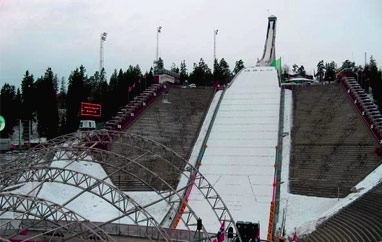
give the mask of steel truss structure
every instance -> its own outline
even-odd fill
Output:
[[[26,230],[30,228],[36,228],[40,223],[47,222],[44,227],[44,233],[53,232],[53,235],[59,236],[65,239],[69,236],[86,241],[92,238],[96,238],[102,241],[114,241],[110,236],[105,233],[95,225],[90,222],[75,212],[66,208],[65,207],[47,200],[23,195],[8,193],[0,193],[0,216],[10,212],[18,214],[17,219],[0,219],[0,229],[1,237],[14,238],[20,233],[20,230]],[[82,235],[77,237],[77,234]]]
[[[125,217],[129,219],[131,223],[148,227],[153,227],[157,230],[156,239],[147,234],[147,238],[168,241],[172,240],[167,231],[179,216],[184,228],[195,233],[199,217],[184,198],[188,189],[193,186],[202,194],[220,223],[225,220],[227,225],[226,229],[233,227],[237,231],[234,219],[218,193],[194,165],[189,163],[174,151],[159,143],[137,135],[105,130],[99,131],[79,132],[55,138],[25,154],[21,155],[16,159],[2,167],[0,174],[0,194],[7,193],[22,186],[29,182],[36,182],[40,184],[33,189],[39,193],[44,183],[59,183],[80,188],[80,192],[60,205],[65,206],[85,193],[91,193],[104,200],[120,211],[121,215],[97,226],[88,226],[91,230],[99,232],[104,226]],[[146,204],[138,203],[116,185],[112,183],[110,178],[116,175],[126,177],[134,180],[157,194],[160,198]],[[170,184],[158,174],[153,171],[141,161],[148,157],[159,159],[177,171],[179,175],[177,179],[183,181],[176,186]],[[102,179],[69,168],[70,164],[81,161],[97,163],[107,170],[107,175]],[[158,203],[166,203],[169,211],[160,223],[146,210]],[[67,161],[65,167],[55,167],[55,161]],[[202,227],[203,236],[207,241],[210,235],[204,227]],[[73,236],[81,237],[86,232],[78,231]],[[120,147],[112,151],[108,151],[112,147]]]

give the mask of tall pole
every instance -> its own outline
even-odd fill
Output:
[[[213,61],[217,60],[216,59],[216,37],[218,33],[218,32],[217,28],[215,31],[214,29],[214,60]]]
[[[100,39],[100,57],[99,72],[100,74],[102,71],[104,62],[103,47],[103,42],[106,41],[107,33],[103,32],[102,34],[101,32]]]
[[[365,66],[366,68],[367,58],[367,53],[365,51]]]
[[[163,27],[159,26],[157,30],[157,41],[156,56],[156,62],[158,62],[159,58],[159,33],[161,33],[161,28]]]

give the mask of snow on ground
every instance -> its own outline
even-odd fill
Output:
[[[307,234],[314,231],[315,227],[361,196],[378,184],[382,182],[382,165],[369,174],[366,178],[355,187],[361,191],[358,193],[351,193],[346,197],[341,199],[333,198],[326,198],[300,195],[290,194],[289,191],[289,168],[290,156],[291,140],[290,133],[293,122],[292,109],[292,92],[289,90],[285,90],[284,126],[284,132],[289,134],[283,138],[282,169],[281,173],[280,198],[279,223],[277,224],[277,228],[281,227],[282,218],[284,211],[286,214],[286,221],[285,226],[286,232],[289,236],[293,236],[294,231],[296,230],[298,235]]]
[[[70,202],[68,201],[84,190],[73,186],[57,183],[45,182],[37,196],[43,198],[58,204],[65,204],[69,202],[65,207],[74,211],[80,215],[91,221],[102,222],[115,218],[121,215],[121,212],[107,201],[89,192],[85,192]],[[105,171],[101,165],[93,162],[90,157],[87,157],[82,160],[71,162],[73,161],[63,160],[55,161],[51,163],[52,167],[66,168],[72,170],[84,173],[99,179],[104,179],[107,175]],[[144,206],[161,198],[156,192],[126,192],[124,193],[142,206]],[[145,209],[159,222],[160,222],[171,206],[165,201],[161,201]],[[13,193],[20,194],[27,194],[39,184],[38,182],[28,182],[19,188],[13,191]],[[133,223],[131,219],[125,217],[114,222],[131,224]],[[104,181],[113,186],[112,180],[108,178]],[[36,188],[30,195],[35,196],[38,190]],[[129,205],[133,208],[133,203]]]
[[[188,162],[194,166],[196,167],[196,164],[199,153],[203,144],[204,139],[208,130],[211,120],[220,98],[222,94],[222,91],[218,91],[215,95],[211,103],[201,128],[197,139],[195,143],[189,159]],[[188,182],[188,178],[186,176],[182,175],[179,182],[177,186],[177,190],[178,190],[186,186]],[[169,220],[165,221],[164,225],[170,226],[172,222],[172,220]],[[178,225],[178,228],[184,229],[186,228],[182,222]],[[170,216],[167,217],[174,217],[176,212],[172,211]],[[205,206],[209,208],[210,206],[206,201]],[[195,187],[194,192],[200,193],[199,192]],[[204,216],[205,213],[201,213],[199,214]],[[212,212],[210,216],[215,216]],[[174,199],[178,199],[177,197],[173,197]]]
[[[272,190],[275,155],[275,148],[277,144],[279,120],[280,89],[278,85],[277,72],[273,67],[252,67],[244,70],[239,74],[231,86],[227,90],[223,99],[210,135],[200,171],[212,184],[224,201],[236,221],[244,221],[261,222],[261,237],[266,238],[272,194]],[[220,225],[202,196],[197,190],[193,188],[189,203],[198,215],[203,219],[203,223],[209,232],[216,232]]]
[[[280,193],[279,223],[277,224],[277,228],[281,227],[282,218],[285,211],[286,217],[285,227],[286,233],[292,237],[296,227],[298,235],[308,233],[314,230],[317,219],[327,210],[338,202],[338,198],[325,198],[309,196],[297,195],[289,193],[289,166],[290,160],[291,138],[291,128],[293,124],[292,106],[292,91],[286,89],[285,92],[284,119],[284,128],[283,132],[288,134],[283,139],[282,162]]]

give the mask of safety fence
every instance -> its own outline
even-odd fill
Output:
[[[51,236],[59,238],[63,237],[64,228],[67,223],[65,220],[59,223],[60,226],[64,226],[62,230],[57,230],[57,227],[52,226],[52,223],[48,221],[39,221],[36,224],[34,220],[26,220],[28,219],[20,220],[15,219],[11,221],[8,219],[0,219],[1,223],[10,222],[14,224],[15,230],[22,231],[17,238],[11,239],[11,241],[23,241],[29,237],[44,233],[47,238]],[[139,225],[127,224],[111,223],[106,225],[101,223],[96,222],[92,222],[92,225],[99,226],[103,233],[113,236],[120,236],[140,238],[149,238],[153,240],[161,240],[161,235],[155,227]],[[172,241],[193,241],[195,238],[195,231],[188,230],[176,229],[163,228],[168,234]],[[28,227],[32,222],[35,226],[26,230],[23,230],[23,227]],[[212,238],[217,235],[212,233],[208,235]],[[47,231],[55,231],[54,233],[50,233]],[[87,223],[85,220],[83,223]],[[77,232],[82,232],[78,230]]]
[[[369,128],[377,140],[379,144],[382,144],[382,116],[379,110],[377,105],[372,102],[369,97],[356,81],[354,77],[343,76],[340,80],[342,85],[354,104],[366,123]]]

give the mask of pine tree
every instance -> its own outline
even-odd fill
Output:
[[[373,97],[376,104],[377,105],[378,105],[380,111],[382,111],[382,81],[381,74],[378,70],[377,64],[373,56],[371,56],[368,68],[369,70],[368,77],[372,91]]]
[[[60,94],[66,94],[67,92],[65,79],[63,76],[61,79],[60,92]]]
[[[350,61],[351,60],[345,60],[343,63],[341,68],[343,69],[347,68],[351,68],[351,69],[355,68],[355,63]]]
[[[155,67],[154,72],[156,72],[161,69],[164,69],[164,63],[163,59],[159,57],[158,61],[155,63]]]
[[[325,66],[325,71],[326,69],[325,76],[325,80],[328,81],[329,81],[329,83],[335,80],[335,71],[337,67],[337,64],[333,61],[329,63],[326,63]]]
[[[221,82],[222,80],[222,71],[219,64],[218,60],[215,57],[214,61],[213,70],[213,80],[214,82],[219,81]]]
[[[319,81],[322,81],[323,77],[324,77],[325,69],[324,61],[322,60],[318,62],[317,67],[317,76],[319,77]]]
[[[233,74],[235,75],[241,70],[244,68],[245,68],[243,60],[239,59],[241,60],[236,61],[234,71],[233,69]]]
[[[207,85],[211,85],[212,83],[213,76],[211,72],[211,70],[208,66],[204,61],[202,57],[199,62],[199,64],[194,63],[194,69],[192,73],[191,72],[189,78],[190,83],[193,83],[197,85],[198,86]]]
[[[56,91],[54,85],[55,77],[51,69],[52,68],[48,68],[45,73],[43,77],[39,78],[36,82],[37,111],[38,127],[38,131],[41,137],[46,137],[49,139],[56,137],[58,134],[58,129],[59,121],[57,103],[56,95]]]
[[[88,91],[85,85],[87,81],[86,70],[81,64],[80,68],[76,68],[76,70],[72,72],[69,78],[69,82],[68,89],[66,107],[67,105],[66,120],[66,126],[65,133],[73,132],[78,129],[80,117],[80,110],[81,102],[87,101],[87,96]]]
[[[219,67],[221,72],[221,79],[224,85],[230,82],[232,77],[231,75],[231,71],[230,71],[228,63],[226,62],[224,58],[222,58],[219,63]]]
[[[170,70],[175,73],[179,73],[179,69],[176,65],[175,63],[172,63],[171,69]]]
[[[186,66],[185,60],[183,60],[180,65],[180,81],[183,86],[184,82],[188,79],[187,67]]]
[[[28,70],[26,72],[23,79],[21,84],[22,98],[22,108],[23,116],[22,118],[26,120],[32,120],[33,118],[33,114],[36,110],[35,99],[36,99],[35,95],[35,91],[34,80],[33,75],[30,75]]]

